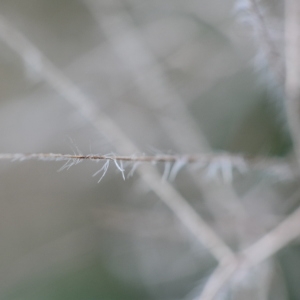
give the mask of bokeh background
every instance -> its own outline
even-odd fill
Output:
[[[0,12],[6,23],[19,31],[92,101],[101,112],[110,117],[140,149],[141,153],[192,153],[221,151],[270,156],[288,156],[291,148],[282,102],[282,87],[275,84],[265,67],[252,28],[237,8],[235,1],[205,0],[0,0]],[[8,300],[85,299],[194,299],[201,291],[207,279],[216,266],[216,262],[208,251],[193,238],[137,174],[123,181],[121,174],[113,165],[99,184],[99,176],[91,176],[103,166],[94,162],[84,162],[58,173],[64,162],[25,161],[21,162],[0,161],[0,299]],[[31,53],[24,52],[22,57],[0,39],[0,152],[17,153],[115,153],[114,137],[99,131],[42,78],[40,61]],[[280,221],[298,205],[299,192],[295,183],[262,171],[250,171],[246,174],[235,174],[232,183],[226,183],[218,177],[208,179],[206,170],[191,170],[185,167],[171,183],[213,228],[235,249],[244,248]],[[296,242],[246,276],[236,279],[220,299],[284,299],[300,299],[299,281],[300,259],[299,244]],[[269,16],[278,23],[276,34],[281,35],[282,7],[273,1],[265,1]],[[162,163],[158,167],[164,184],[163,174],[166,167]]]

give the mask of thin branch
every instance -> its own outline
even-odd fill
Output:
[[[98,110],[91,99],[81,92],[81,90],[71,81],[42,54],[26,37],[9,25],[4,18],[0,15],[0,38],[25,60],[30,56],[36,58],[34,61],[38,61],[39,67],[37,70],[42,78],[71,104],[100,132],[105,134],[110,141],[113,137],[112,143],[119,152],[126,153],[138,153],[139,151],[135,145],[110,117]],[[197,213],[183,197],[167,182],[162,183],[160,174],[150,165],[142,165],[137,171],[147,184],[177,217],[182,223],[211,253],[215,257],[217,261],[222,262],[233,256],[232,251],[223,241]]]
[[[219,171],[226,174],[234,169],[241,172],[244,172],[248,169],[267,171],[272,174],[286,178],[292,178],[297,174],[294,174],[289,164],[277,158],[269,158],[244,156],[224,153],[225,154],[202,154],[180,155],[154,155],[156,156],[138,155],[125,156],[108,154],[108,155],[93,154],[85,155],[50,153],[0,153],[0,160],[9,160],[16,161],[33,160],[56,161],[67,161],[69,166],[76,164],[82,160],[105,161],[110,160],[114,162],[150,163],[173,163],[173,167],[170,166],[171,177],[173,178],[177,173],[177,169],[182,167],[187,164],[193,164],[201,166],[203,168],[213,165],[215,170],[213,176]],[[229,176],[231,179],[232,174],[223,177],[225,180]],[[175,165],[179,162],[179,166]]]
[[[248,268],[258,264],[277,253],[281,249],[283,248],[300,235],[300,207],[299,207],[281,223],[271,231],[256,242],[251,246],[243,251],[242,251],[241,255],[245,258],[245,264]]]
[[[208,280],[200,296],[194,300],[211,300],[215,299],[218,294],[223,287],[227,284],[229,280],[235,273],[237,269],[238,265],[238,260],[236,256],[234,256],[233,259],[228,261],[227,264],[220,264],[214,271]]]

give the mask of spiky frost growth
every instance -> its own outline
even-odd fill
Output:
[[[178,172],[188,165],[194,170],[203,170],[206,178],[210,180],[221,178],[221,180],[230,183],[233,179],[234,170],[241,174],[251,169],[264,172],[282,180],[293,180],[297,174],[293,170],[289,163],[276,158],[248,157],[240,155],[235,155],[226,153],[218,154],[202,154],[180,155],[162,155],[148,156],[144,155],[122,156],[112,153],[103,155],[99,154],[91,154],[87,155],[79,154],[38,153],[27,154],[23,153],[12,154],[10,153],[0,153],[0,160],[22,161],[27,160],[58,161],[67,161],[58,171],[67,170],[85,160],[91,160],[97,162],[104,162],[103,166],[92,176],[101,175],[98,183],[103,179],[109,168],[110,162],[113,162],[116,168],[121,174],[125,181],[125,169],[131,165],[131,168],[127,175],[127,178],[132,176],[139,165],[143,163],[149,163],[153,164],[162,163],[164,164],[162,179],[171,181],[175,180]]]

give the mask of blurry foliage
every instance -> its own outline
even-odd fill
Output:
[[[0,203],[0,298],[4,300],[99,299],[191,299],[199,294],[207,278],[216,265],[209,252],[191,238],[169,211],[136,175],[123,182],[121,175],[112,168],[99,185],[93,175],[102,165],[86,162],[57,174],[62,163],[28,162],[21,163],[1,162]],[[182,101],[196,124],[199,134],[196,139],[203,133],[211,149],[270,156],[287,156],[292,148],[279,95],[272,92],[253,69],[252,60],[256,50],[251,36],[244,27],[236,22],[232,1],[213,0],[159,1],[133,0],[116,2],[108,0],[95,1],[103,8],[101,12],[115,20],[124,14],[138,33],[139,40],[154,58],[154,64],[141,71],[147,74],[158,64],[171,89]],[[143,151],[169,153],[181,152],[174,141],[158,121],[162,118],[168,119],[172,105],[155,110],[149,105],[137,78],[124,67],[105,31],[97,22],[86,4],[90,0],[0,0],[0,12],[31,41],[85,93],[93,98],[96,105],[113,119]],[[108,153],[114,150],[109,141],[99,134],[71,107],[1,41],[0,46],[0,152],[54,152],[69,153],[77,147],[84,153]],[[227,189],[223,183],[208,181],[204,174],[192,173],[183,170],[173,184],[213,228],[223,234],[226,241],[234,247],[247,245],[283,218],[299,202],[286,200],[297,188],[293,184],[266,179],[262,173],[251,172],[243,177],[235,178],[233,185],[237,191],[238,201],[249,214],[251,222],[237,227],[235,211],[230,207],[231,199],[223,198]],[[300,291],[297,284],[299,258],[297,245],[283,251],[279,256],[288,290],[292,299],[300,299]],[[184,137],[177,135],[178,142]],[[205,181],[200,188],[198,182]],[[164,172],[165,165],[159,171]]]

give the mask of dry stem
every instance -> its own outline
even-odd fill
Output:
[[[110,154],[105,155],[95,154],[84,155],[80,154],[70,154],[48,153],[0,153],[0,160],[11,160],[15,161],[32,160],[32,159],[50,161],[67,161],[71,160],[75,163],[83,160],[106,161],[108,160],[137,163],[173,163],[182,162],[183,165],[188,164],[196,164],[203,167],[206,167],[212,164],[219,165],[220,172],[231,172],[235,167],[239,172],[244,172],[249,168],[260,170],[268,171],[277,175],[281,175],[284,177],[293,177],[294,175],[289,165],[280,159],[272,158],[255,157],[230,154],[226,153],[220,154],[207,154],[173,155],[157,155],[153,156],[145,155],[134,155],[126,156]],[[224,170],[225,165],[227,166],[228,170]]]

